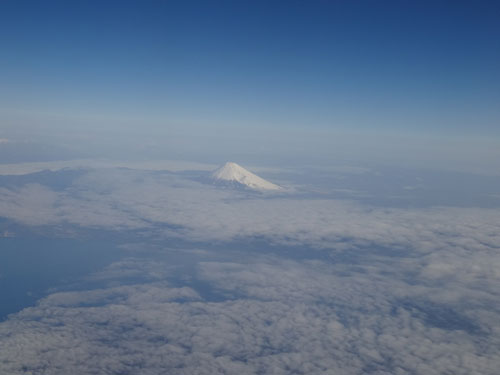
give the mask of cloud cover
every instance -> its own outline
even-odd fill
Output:
[[[171,174],[124,170],[86,172],[66,190],[58,191],[36,184],[0,190],[1,215],[26,224],[55,226],[64,224],[107,229],[134,229],[162,238],[194,239],[194,246],[212,243],[207,253],[221,254],[214,245],[234,247],[232,261],[199,256],[193,282],[175,282],[168,276],[175,266],[165,261],[125,259],[92,276],[96,280],[110,280],[107,286],[94,290],[54,293],[0,324],[0,370],[6,373],[59,374],[75,373],[154,374],[167,372],[193,374],[239,373],[368,374],[495,374],[500,365],[500,296],[496,287],[500,281],[500,213],[493,209],[438,207],[422,209],[377,208],[352,201],[284,196],[272,197],[222,190]],[[146,280],[116,287],[121,277],[141,274]],[[240,250],[239,246],[259,238],[253,249]]]
[[[474,249],[497,247],[500,242],[500,212],[496,209],[441,207],[407,209],[375,207],[349,200],[325,199],[316,197],[290,196],[267,197],[228,190],[223,190],[172,174],[122,169],[91,170],[78,179],[66,190],[56,191],[39,184],[27,184],[16,189],[0,188],[0,210],[1,216],[30,225],[72,224],[87,227],[110,229],[137,229],[150,230],[200,241],[226,241],[239,238],[262,237],[279,243],[308,245],[320,248],[342,248],[347,239],[357,241],[361,247],[371,243],[399,248],[411,248],[424,253],[453,244]]]
[[[431,322],[429,316],[446,310],[441,303],[429,303],[425,296],[431,287],[411,287],[401,281],[344,269],[341,275],[334,266],[321,262],[298,262],[273,259],[261,260],[250,264],[216,262],[202,263],[199,270],[201,277],[228,297],[216,302],[203,299],[190,287],[175,288],[162,281],[81,292],[55,293],[40,301],[38,306],[24,310],[0,325],[0,369],[6,373],[58,374],[73,373],[148,374],[171,373],[199,374],[262,373],[287,374],[416,374],[494,374],[500,364],[498,348],[498,313],[488,317],[488,310],[476,309],[478,329],[468,332],[458,327],[446,327]],[[472,319],[463,305],[455,305],[455,318],[466,322]],[[417,301],[412,307],[399,302],[402,298]]]

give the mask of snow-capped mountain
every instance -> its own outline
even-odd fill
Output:
[[[231,162],[227,162],[226,164],[213,172],[212,177],[216,183],[234,184],[243,185],[241,186],[257,190],[283,190],[280,186],[274,184],[254,174],[235,163]]]

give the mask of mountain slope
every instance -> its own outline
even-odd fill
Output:
[[[212,177],[216,182],[229,183],[236,183],[255,190],[273,190],[275,191],[283,189],[281,187],[263,179],[247,170],[235,163],[231,162],[227,162],[226,164],[212,173]]]

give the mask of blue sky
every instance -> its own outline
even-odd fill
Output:
[[[500,5],[489,1],[468,2],[446,1],[417,2],[401,1],[213,1],[208,2],[124,1],[87,2],[47,1],[3,1],[0,7],[0,113],[6,126],[24,127],[31,130],[64,128],[67,132],[95,129],[192,134],[209,134],[220,129],[236,136],[265,130],[276,133],[290,131],[371,133],[475,137],[498,137],[500,86]]]

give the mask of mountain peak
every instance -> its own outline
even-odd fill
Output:
[[[265,180],[233,162],[227,162],[225,165],[214,171],[212,175],[214,181],[230,183],[236,183],[255,190],[281,190],[282,188],[270,182]]]

